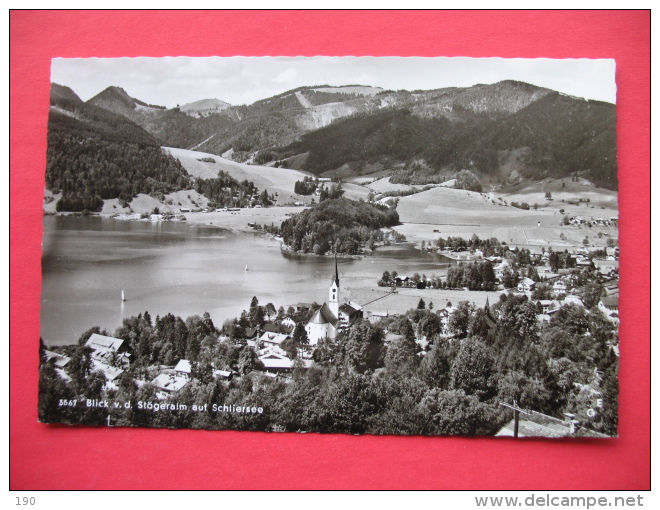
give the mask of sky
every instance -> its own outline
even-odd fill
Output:
[[[140,57],[136,58],[56,58],[52,60],[50,81],[70,87],[84,102],[110,86],[120,86],[132,97],[148,103],[170,108],[203,99],[215,98],[234,105],[249,104],[297,87],[326,84],[335,86],[351,84],[369,85],[394,90],[425,90],[456,86],[465,87],[480,83],[489,84],[508,79],[522,81],[575,96],[616,103],[615,64],[614,59],[516,59],[448,57],[244,57]]]

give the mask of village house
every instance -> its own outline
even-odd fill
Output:
[[[436,313],[440,319],[442,331],[441,332],[442,335],[448,336],[450,335],[449,324],[449,317],[456,307],[452,307],[448,302],[447,307],[439,309]]]
[[[169,373],[162,373],[150,382],[158,389],[157,396],[160,399],[168,398],[168,396],[176,392],[185,386],[189,381],[189,378],[177,375],[172,371]]]
[[[619,269],[619,262],[614,260],[602,260],[594,260],[593,263],[595,267],[597,273],[603,275],[610,275],[618,273]]]
[[[573,295],[567,295],[564,300],[564,304],[574,304],[584,308],[584,304],[579,296]]]
[[[274,346],[279,347],[289,336],[288,334],[269,332],[264,332],[259,338],[259,343],[263,346]]]
[[[84,345],[92,349],[92,358],[99,363],[111,366],[125,368],[129,365],[130,357],[127,344],[124,340],[95,333],[93,333]]]
[[[555,300],[540,300],[536,302],[539,303],[542,309],[542,314],[548,314],[557,311],[560,307],[560,303]]]
[[[57,368],[62,369],[70,362],[70,358],[66,356],[47,350],[43,350],[43,356]]]
[[[532,279],[525,277],[519,282],[518,287],[517,286],[519,292],[530,292],[534,290],[536,283]]]
[[[308,315],[302,313],[299,314],[291,315],[284,318],[280,323],[282,327],[286,329],[290,333],[292,333],[298,323],[306,323]]]
[[[557,297],[563,294],[565,295],[567,292],[568,288],[565,281],[560,279],[560,280],[555,281],[553,284],[553,296]]]
[[[618,301],[618,296],[615,295],[602,297],[601,298],[598,303],[598,308],[608,319],[616,324],[620,323],[619,322]]]
[[[342,304],[339,308],[339,318],[340,328],[347,328],[351,325],[357,320],[363,318],[363,314],[362,307],[354,302],[350,301],[347,303]]]
[[[46,361],[52,363],[54,367],[55,371],[63,380],[68,382],[72,378],[64,371],[64,367],[72,360],[68,357],[48,350],[42,350],[42,356],[45,357]]]
[[[388,317],[389,317],[389,312],[387,311],[371,311],[373,312],[368,312],[368,319],[370,323],[375,324]]]
[[[551,316],[547,314],[537,314],[537,322],[538,320],[539,329],[542,329],[548,326],[550,322],[551,318]]]
[[[174,369],[176,376],[181,377],[185,377],[183,378],[189,379],[191,375],[191,365],[190,361],[185,359],[181,359],[177,364]]]

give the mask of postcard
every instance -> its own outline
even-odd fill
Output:
[[[509,59],[505,58],[319,57],[199,57],[53,59],[44,204],[39,401],[40,422],[79,425],[362,434],[615,438],[618,418],[619,284],[615,64],[607,59]]]

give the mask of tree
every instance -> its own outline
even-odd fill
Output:
[[[295,327],[293,333],[293,339],[298,345],[302,346],[306,346],[309,344],[309,340],[305,326],[303,322],[298,322]]]
[[[450,331],[459,338],[465,338],[469,331],[469,327],[471,319],[476,309],[475,306],[467,301],[461,301],[453,312],[449,315],[448,326]]]
[[[250,308],[249,315],[250,323],[252,327],[262,328],[265,323],[264,308],[258,305]]]
[[[269,320],[271,320],[271,317],[276,316],[277,312],[274,305],[270,302],[265,305],[264,310],[265,314],[267,315]]]
[[[240,354],[238,361],[238,372],[243,376],[248,374],[254,370],[263,369],[263,363],[259,359],[255,351],[250,347],[244,347]]]
[[[434,341],[431,349],[422,360],[419,372],[423,380],[432,388],[448,389],[450,380],[450,372],[453,359],[455,353],[452,349],[447,339],[436,337]]]
[[[344,345],[344,357],[349,366],[362,373],[368,370],[374,370],[383,366],[384,358],[386,350],[383,340],[383,330],[372,324],[367,320],[363,319],[355,323],[348,334],[348,338]]]
[[[423,299],[421,297],[419,303],[418,301],[417,309],[425,309],[426,307],[426,305]]]
[[[416,343],[404,337],[395,340],[389,344],[384,360],[385,367],[390,374],[397,375],[402,375],[408,378],[415,370],[419,361],[417,355],[418,347]]]
[[[511,371],[498,381],[498,397],[504,402],[513,403],[514,401],[521,407],[541,412],[552,412],[547,403],[551,400],[551,394],[540,379],[529,377],[519,371]]]
[[[482,401],[491,398],[495,393],[495,382],[493,379],[493,358],[492,351],[486,345],[479,341],[474,339],[468,339],[463,341],[452,366],[451,377],[451,388],[462,390],[468,395],[475,395]]]
[[[604,287],[596,281],[592,281],[583,287],[581,295],[585,307],[589,309],[597,305],[600,299],[604,292]]]
[[[454,390],[444,391],[436,388],[429,391],[419,404],[419,408],[427,418],[427,426],[425,432],[430,434],[449,435],[491,435],[497,430],[493,414],[489,407],[483,404],[474,395],[467,395],[463,390]]]
[[[429,339],[440,333],[442,329],[440,318],[435,314],[428,312],[426,312],[423,317],[419,320],[418,327],[419,334]]]
[[[75,384],[80,387],[84,387],[87,376],[90,374],[92,366],[92,348],[83,345],[79,345],[73,352],[71,358],[68,369],[69,369],[69,374],[72,378]]]

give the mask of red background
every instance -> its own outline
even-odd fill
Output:
[[[650,11],[389,11],[341,12],[271,11],[237,12],[11,11],[10,16],[11,155],[10,178],[10,485],[11,489],[284,489],[288,488],[445,489],[646,489],[650,482]],[[291,55],[362,55],[594,58],[616,58],[618,155],[620,192],[621,299],[620,438],[600,441],[501,440],[459,438],[282,434],[49,426],[37,423],[37,399],[41,236],[50,64],[51,57]]]

